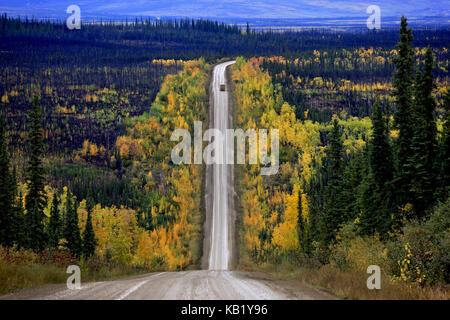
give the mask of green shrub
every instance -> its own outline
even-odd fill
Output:
[[[353,238],[344,238],[332,246],[332,252],[330,262],[332,266],[341,270],[355,270],[359,272],[365,273],[369,265],[378,265],[385,274],[388,264],[387,255],[387,251],[382,241],[375,237],[366,237],[356,236]]]
[[[449,283],[450,259],[450,200],[445,203],[440,203],[428,219],[420,222],[416,221],[412,221],[406,224],[402,229],[402,234],[388,244],[389,251],[390,269],[391,273],[396,277],[408,282],[415,282],[421,284]]]

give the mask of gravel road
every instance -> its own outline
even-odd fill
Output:
[[[204,270],[193,271],[153,273],[119,280],[88,283],[83,284],[80,290],[68,290],[65,285],[52,285],[22,290],[0,297],[0,299],[61,299],[118,300],[131,299],[140,300],[165,299],[169,300],[180,299],[199,300],[218,299],[241,300],[249,299],[254,300],[275,299],[335,299],[332,295],[309,286],[285,281],[280,281],[261,273],[255,273],[232,271],[234,231],[233,207],[232,198],[232,165],[213,164],[208,166],[206,180],[206,214],[203,265]],[[210,124],[223,132],[231,126],[232,121],[228,90],[220,92],[220,84],[226,84],[226,68],[235,61],[230,61],[215,66],[212,77],[210,102],[212,107],[211,112],[212,116]],[[225,148],[225,158],[227,152]]]

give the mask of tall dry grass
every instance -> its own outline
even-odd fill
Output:
[[[65,283],[69,275],[66,272],[68,265],[76,265],[80,266],[81,272],[81,281],[84,282],[110,280],[121,278],[126,276],[140,274],[150,272],[147,269],[130,267],[93,258],[88,261],[78,261],[65,251],[52,251],[48,250],[38,254],[30,250],[0,247],[0,295],[24,288],[40,286],[48,284],[52,284]]]
[[[342,299],[369,300],[450,300],[450,288],[442,287],[420,287],[414,284],[409,284],[402,282],[395,282],[383,275],[381,279],[381,289],[377,290],[369,290],[366,285],[367,279],[370,275],[364,272],[355,270],[349,270],[343,271],[329,264],[316,268],[308,268],[295,265],[290,262],[284,261],[280,264],[276,264],[265,263],[257,266],[248,259],[243,258],[240,262],[239,269],[247,271],[254,271],[265,272],[278,279],[304,283],[309,284],[332,293]]]

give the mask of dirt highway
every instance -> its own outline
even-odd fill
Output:
[[[210,234],[211,244],[209,252],[209,261],[208,270],[229,270],[229,265],[232,232],[229,232],[232,223],[230,218],[231,214],[231,209],[229,205],[232,185],[230,179],[232,166],[225,164],[212,164],[213,174],[212,180],[213,182],[213,202],[211,233]],[[228,66],[234,63],[233,61],[217,65],[213,72],[212,88],[214,113],[212,126],[220,131],[225,138],[222,159],[227,159],[229,145],[226,139],[226,129],[230,129],[229,118],[229,91],[220,91],[220,85],[226,85],[225,71]]]
[[[66,285],[52,285],[21,290],[4,296],[0,299],[86,299],[101,300],[106,299],[113,300],[136,299],[192,299],[196,300],[219,299],[239,300],[244,299],[260,300],[269,299],[335,299],[332,295],[308,286],[276,280],[264,274],[232,271],[233,267],[234,227],[232,195],[232,165],[213,164],[207,167],[206,180],[206,211],[204,249],[202,266],[204,270],[193,271],[153,273],[119,280],[88,283],[82,283],[81,289],[75,290],[67,289]],[[216,128],[222,131],[232,126],[232,120],[229,99],[229,91],[220,91],[220,84],[226,84],[226,67],[235,62],[227,62],[216,65],[213,71],[210,94],[211,110],[211,124]],[[224,160],[228,151],[224,147]]]

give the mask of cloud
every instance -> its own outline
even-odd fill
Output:
[[[354,4],[350,4],[349,1],[337,1],[331,2],[328,0],[316,0],[314,1],[303,1],[307,4],[311,6],[316,6],[329,9],[336,9],[352,11],[358,12],[362,12],[371,4],[363,3],[359,2]]]
[[[62,18],[66,17],[65,8],[72,3],[79,5],[84,16],[92,15],[117,16],[147,15],[154,16],[181,16],[221,18],[230,17],[253,18],[331,18],[362,17],[366,16],[366,9],[370,4],[380,5],[383,16],[398,16],[402,14],[419,17],[434,15],[448,16],[449,11],[448,0],[344,0],[200,0],[169,0],[165,1],[157,0],[84,0],[71,1],[51,0],[46,1],[2,0],[3,11],[38,16],[58,15]]]

